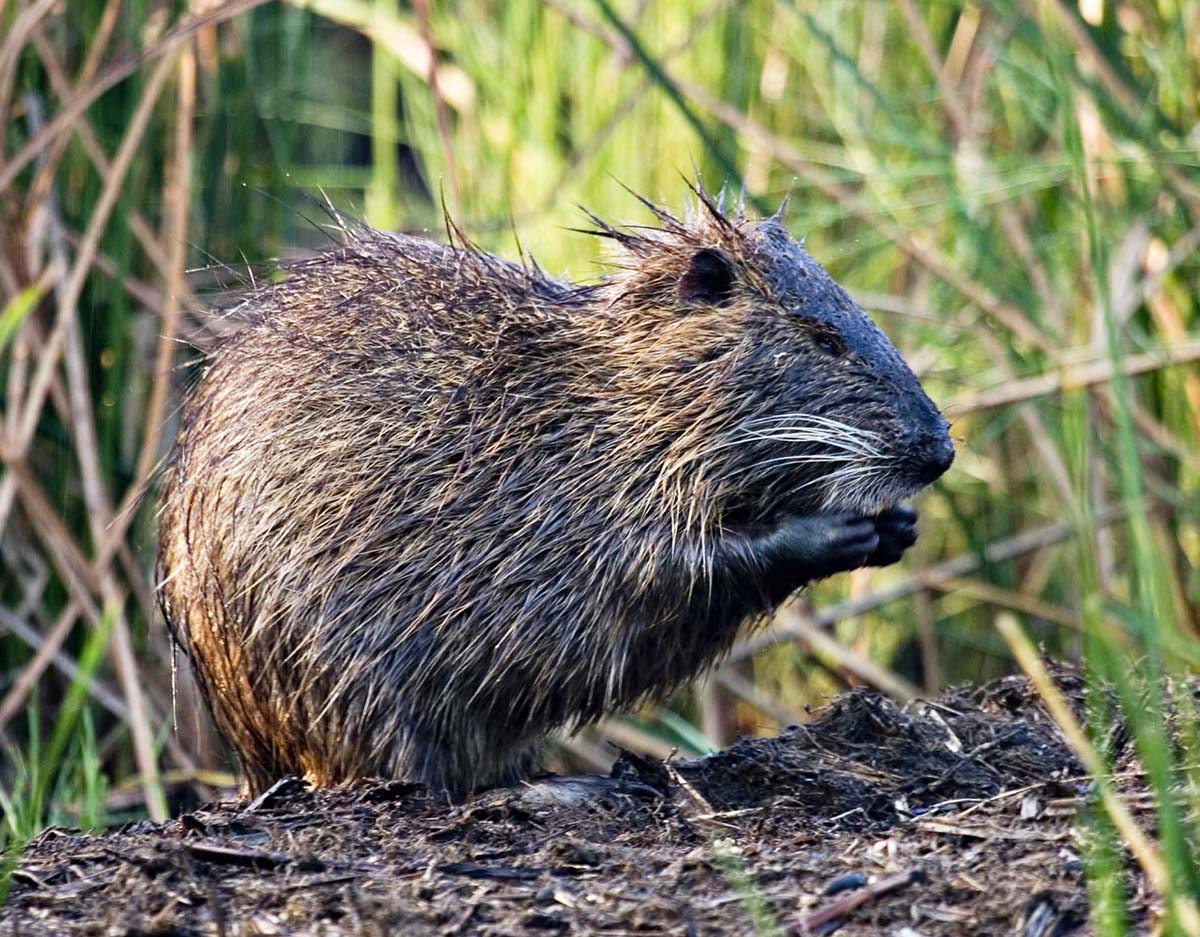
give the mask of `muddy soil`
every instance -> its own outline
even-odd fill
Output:
[[[812,722],[770,739],[746,740],[708,759],[665,763],[624,754],[610,779],[487,791],[455,806],[406,783],[364,783],[345,790],[310,792],[294,781],[280,785],[256,804],[216,803],[161,825],[142,823],[93,835],[57,829],[44,832],[25,850],[0,919],[0,934],[213,935],[287,934],[474,935],[834,934],[907,936],[1010,934],[1032,937],[1091,933],[1081,853],[1084,814],[1096,809],[1088,782],[1026,682],[1013,677],[974,691],[956,691],[915,711],[902,711],[879,695],[857,690],[838,699]],[[1147,933],[1154,911],[1132,866],[1128,888],[1136,930]],[[1132,802],[1150,807],[1131,771],[1122,783]],[[1063,672],[1062,688],[1078,701],[1079,680]]]

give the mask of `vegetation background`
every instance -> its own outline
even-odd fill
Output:
[[[923,538],[902,565],[824,582],[783,610],[770,630],[746,636],[724,668],[667,707],[612,721],[556,748],[560,764],[600,767],[611,757],[602,738],[660,755],[692,752],[791,722],[847,684],[872,684],[902,701],[1010,672],[1025,633],[1051,657],[1077,659],[1114,693],[1097,695],[1090,732],[1102,755],[1114,705],[1122,708],[1159,792],[1163,888],[1176,897],[1197,895],[1195,708],[1170,740],[1164,713],[1183,697],[1179,678],[1199,662],[1200,369],[1200,0],[540,0],[313,0],[165,3],[158,0],[0,0],[0,836],[9,853],[48,823],[93,826],[167,810],[227,790],[234,780],[157,618],[153,590],[155,468],[172,439],[175,404],[198,359],[187,340],[204,332],[207,302],[270,271],[270,261],[329,245],[319,199],[387,228],[443,233],[445,212],[486,250],[532,253],[547,270],[583,279],[604,272],[601,245],[566,230],[584,223],[579,204],[618,222],[648,220],[627,187],[677,209],[695,172],[710,186],[745,187],[752,210],[771,211],[789,195],[788,225],[881,322],[953,420],[960,454],[953,470],[921,501]],[[1101,813],[1090,868],[1112,933],[1120,933],[1118,855]]]

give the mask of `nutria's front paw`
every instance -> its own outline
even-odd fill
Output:
[[[875,527],[874,519],[846,513],[790,517],[765,539],[766,553],[773,554],[770,566],[785,572],[793,589],[807,581],[862,567],[880,549],[880,539]]]
[[[865,565],[876,567],[886,566],[898,562],[905,551],[914,544],[917,538],[916,524],[918,515],[916,511],[906,506],[897,506],[886,510],[874,517],[874,528],[879,540],[879,545],[867,559]]]
[[[752,573],[769,604],[776,605],[808,582],[868,566],[883,566],[896,562],[916,538],[916,512],[909,508],[897,506],[872,517],[846,513],[794,516],[781,521],[774,529],[739,542],[736,568]]]

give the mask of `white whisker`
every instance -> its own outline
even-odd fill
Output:
[[[793,487],[789,493],[794,493],[814,486],[836,484],[846,479],[859,477],[861,475],[877,472],[877,467],[873,465],[854,464],[827,475],[812,479]]]
[[[814,464],[831,464],[846,463],[853,464],[858,461],[855,457],[844,456],[784,456],[760,462],[748,468],[760,469],[773,466],[784,466]]]
[[[836,430],[844,435],[858,437],[875,441],[884,439],[880,433],[817,414],[795,412],[761,417],[749,422],[746,427],[752,427],[762,424],[770,424],[785,423],[798,428],[808,425]]]
[[[770,433],[764,433],[756,431],[749,431],[750,438],[763,441],[797,443],[814,443],[857,453],[866,456],[871,456],[877,454],[877,449],[866,444],[863,440],[843,439],[822,435],[787,430]]]

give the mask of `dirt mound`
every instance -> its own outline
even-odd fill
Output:
[[[689,762],[663,763],[625,754],[609,779],[585,779],[490,791],[455,806],[406,783],[368,783],[337,791],[308,792],[297,782],[284,783],[251,805],[215,804],[162,825],[141,823],[96,835],[49,829],[28,846],[13,880],[1,928],[20,934],[206,935],[283,934],[656,934],[795,933],[863,935],[1018,934],[1034,937],[1088,932],[1085,882],[1072,827],[1077,811],[1089,803],[1089,786],[1049,719],[1022,680],[1008,679],[976,692],[957,691],[910,713],[869,692],[847,693],[812,723],[790,728],[775,739],[744,740],[721,754]],[[1077,681],[1066,675],[1063,689],[1078,695]]]

